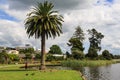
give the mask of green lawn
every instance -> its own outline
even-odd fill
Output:
[[[27,71],[23,69],[19,69],[18,67],[20,66],[9,65],[8,66],[1,68],[0,69],[0,80],[82,80],[81,76],[80,78],[80,73],[76,71],[72,70],[48,70],[44,71],[34,70],[27,70]]]
[[[41,72],[39,71],[0,71],[0,78],[3,80],[83,80],[80,78],[80,74],[79,73],[75,71],[71,71],[61,70],[62,71],[59,70],[57,71],[51,71],[53,72],[49,71],[44,71],[46,72],[42,71]]]

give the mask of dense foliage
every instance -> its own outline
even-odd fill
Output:
[[[98,56],[97,52],[101,50],[101,41],[103,37],[104,39],[104,35],[96,30],[97,29],[92,28],[94,29],[88,30],[88,34],[90,35],[89,39],[90,45],[87,56],[88,57],[92,59],[93,59]]]
[[[104,50],[102,53],[102,55],[105,59],[110,60],[112,59],[112,57],[108,50]]]
[[[52,54],[62,54],[62,52],[61,48],[57,45],[52,45],[50,48],[49,53]]]
[[[72,56],[74,59],[83,59],[84,57],[84,53],[83,52],[84,50],[83,43],[82,43],[85,38],[84,39],[84,34],[82,29],[78,26],[75,30],[74,34],[73,35],[69,40],[69,43],[66,44],[69,46],[71,46],[71,50]]]

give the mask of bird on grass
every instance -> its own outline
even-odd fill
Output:
[[[28,76],[28,73],[24,74],[27,76]]]

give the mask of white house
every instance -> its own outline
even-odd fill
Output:
[[[53,54],[53,56],[58,57],[64,57],[62,58],[66,59],[66,55],[64,54]]]
[[[18,56],[19,52],[20,51],[14,50],[7,50],[7,53],[10,54],[17,54]]]

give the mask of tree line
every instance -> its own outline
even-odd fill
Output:
[[[69,40],[69,43],[66,44],[69,46],[71,46],[71,54],[68,52],[65,53],[69,56],[67,57],[70,57],[76,59],[85,59],[83,58],[92,59],[103,59],[112,60],[110,59],[114,58],[112,54],[107,50],[104,50],[101,55],[98,55],[98,52],[100,52],[102,48],[101,46],[101,42],[104,37],[104,35],[100,32],[98,32],[95,28],[91,29],[89,29],[87,30],[89,37],[88,39],[90,44],[89,46],[88,53],[85,54],[84,52],[85,48],[83,46],[83,42],[85,39],[85,35],[83,31],[79,25],[76,29],[75,27],[75,31],[73,35]]]

